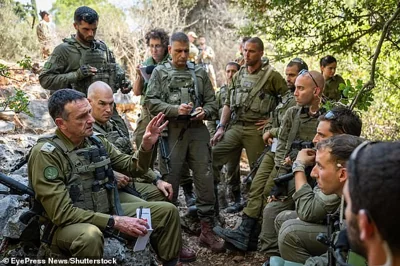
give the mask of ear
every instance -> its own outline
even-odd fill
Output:
[[[361,241],[367,241],[371,239],[374,235],[374,231],[375,231],[373,222],[369,220],[367,213],[364,211],[366,210],[360,209],[357,217],[360,234],[359,238],[360,238]]]
[[[316,87],[314,91],[314,95],[317,96],[321,95],[321,88],[317,87]]]
[[[171,56],[172,46],[171,45],[168,45],[168,52]]]
[[[347,178],[347,169],[345,168],[341,168],[339,169],[340,171],[339,181],[344,184],[346,182]]]
[[[59,117],[55,119],[55,124],[56,124],[58,128],[63,129],[65,128],[65,124],[63,119]]]
[[[78,31],[78,25],[75,21],[73,24],[73,25],[76,31],[77,29]]]

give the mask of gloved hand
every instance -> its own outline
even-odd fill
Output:
[[[90,76],[94,76],[97,72],[97,69],[88,65],[83,65],[76,71],[77,75],[77,79],[80,80]]]
[[[123,86],[120,89],[123,94],[125,94],[129,93],[132,89],[132,85],[130,81],[128,80],[124,80],[121,85]]]

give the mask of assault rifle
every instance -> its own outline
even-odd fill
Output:
[[[253,163],[251,167],[251,171],[249,173],[242,182],[243,182],[243,184],[251,183],[253,178],[255,175],[265,155],[269,150],[270,152],[271,147],[267,145],[266,144],[263,151],[260,155],[257,160]]]

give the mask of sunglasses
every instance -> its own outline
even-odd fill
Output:
[[[340,120],[336,114],[332,111],[328,111],[324,116],[325,119],[329,121],[336,121],[336,124],[344,134],[348,134],[347,133],[342,124]]]
[[[316,87],[320,88],[319,87],[317,83],[313,77],[307,69],[303,69],[297,74],[300,76],[305,74],[308,73],[308,74],[312,79],[314,83],[316,86]]]

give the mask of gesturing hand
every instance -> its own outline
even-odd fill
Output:
[[[142,145],[141,143],[142,148],[146,151],[151,149],[152,147],[157,141],[161,133],[168,124],[168,120],[163,123],[165,116],[163,113],[160,113],[152,119],[148,125],[147,124],[146,130],[143,136]]]

